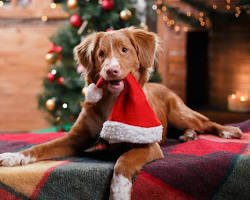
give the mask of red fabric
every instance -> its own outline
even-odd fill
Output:
[[[178,154],[202,156],[213,153],[214,152],[222,151],[229,152],[235,154],[237,154],[241,152],[243,147],[246,144],[242,143],[235,143],[227,141],[226,143],[212,142],[214,141],[204,140],[199,140],[199,142],[193,141],[187,142],[189,143],[184,143],[180,144],[173,149],[171,153],[174,154]]]
[[[131,73],[126,77],[125,82],[125,86],[123,90],[117,99],[112,109],[111,114],[108,120],[113,121],[124,123],[130,125],[148,128],[152,127],[156,127],[161,125],[161,123],[157,118],[154,112],[149,104],[143,91],[139,84]]]
[[[131,196],[131,199],[136,200],[146,199],[161,200],[167,199],[168,200],[177,200],[175,199],[182,200],[190,200],[194,199],[190,197],[182,192],[171,187],[159,179],[155,178],[149,174],[145,172],[141,172],[138,176],[136,181],[133,185]],[[149,199],[149,195],[150,193],[150,197]]]
[[[9,192],[8,191],[1,188],[0,189],[0,194],[1,200],[22,200],[20,198],[16,197],[17,196]]]
[[[103,87],[103,86],[105,82],[105,81],[102,76],[97,82],[96,85],[96,87],[100,88]]]
[[[1,134],[0,141],[19,141],[25,142],[31,144],[36,144],[46,142],[46,141],[54,139],[64,135],[64,133],[60,132],[56,132],[54,133],[36,134],[31,133],[17,134]]]

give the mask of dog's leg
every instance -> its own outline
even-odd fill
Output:
[[[144,165],[149,162],[154,160],[163,158],[163,154],[160,148],[159,144],[155,143],[154,144],[138,145],[140,146],[136,147],[121,155],[117,161],[114,168],[113,176],[110,189],[110,200],[130,200],[131,195],[132,179],[135,173],[139,172],[143,166]]]
[[[23,165],[34,162],[42,160],[48,160],[48,159],[64,157],[69,156],[76,154],[78,150],[83,150],[87,148],[91,145],[90,141],[91,137],[91,133],[86,124],[86,118],[85,113],[82,112],[68,134],[62,137],[48,142],[43,144],[37,145],[29,149],[20,152],[14,153],[6,153],[0,154],[0,166],[12,166]]]
[[[48,159],[64,157],[68,156],[73,155],[77,152],[74,151],[77,150],[77,145],[78,141],[83,139],[84,138],[79,138],[77,134],[69,134],[65,136],[63,136],[63,137],[43,144],[37,145],[27,150],[19,152],[13,153],[6,153],[0,154],[0,166],[8,166],[8,167],[20,165],[26,165],[26,164],[42,160],[48,160]]]
[[[216,134],[220,137],[229,139],[232,138],[240,138],[242,134],[241,130],[239,128],[230,126],[223,126],[217,123],[211,121],[206,117],[199,113],[188,108],[177,95],[171,95],[171,99],[170,97],[167,102],[169,112],[168,113],[168,120],[170,124],[177,128],[185,131],[185,134],[181,138],[185,140],[186,141],[192,139],[196,139],[196,135],[195,134],[196,132],[200,133],[204,133],[204,132]]]

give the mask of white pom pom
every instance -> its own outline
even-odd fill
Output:
[[[85,93],[85,101],[91,103],[95,103],[97,102],[102,98],[103,94],[103,89],[101,88],[97,88],[95,84],[93,83],[92,83],[86,88]]]

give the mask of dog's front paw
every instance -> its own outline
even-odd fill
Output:
[[[0,154],[0,166],[13,167],[11,166],[25,165],[29,163],[33,162],[37,159],[33,158],[29,157],[31,156],[26,156],[21,153],[2,153],[4,154]]]
[[[220,131],[219,136],[226,139],[237,139],[241,138],[242,134],[242,131],[237,127],[229,126],[225,126],[223,130]]]
[[[187,129],[184,134],[185,135],[180,136],[179,139],[185,142],[195,140],[198,138],[196,131],[192,129]]]

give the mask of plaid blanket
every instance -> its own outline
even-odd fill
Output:
[[[200,135],[198,140],[182,143],[175,140],[170,140],[161,146],[165,156],[163,159],[152,162],[144,166],[143,170],[135,177],[132,190],[132,200],[143,200],[200,199],[204,199],[243,200],[250,199],[250,120],[240,124],[236,124],[245,132],[241,140],[234,139],[228,140],[211,135]],[[101,160],[94,157],[86,157],[70,158],[59,160],[43,161],[24,166],[12,167],[0,167],[0,200],[38,199],[45,200],[75,200],[82,199],[91,200],[108,199],[110,181],[112,177],[113,166],[115,162],[108,160]],[[0,153],[7,152],[13,152],[28,148],[33,145],[63,136],[66,133],[47,133],[43,134],[27,133],[21,134],[0,134]]]

